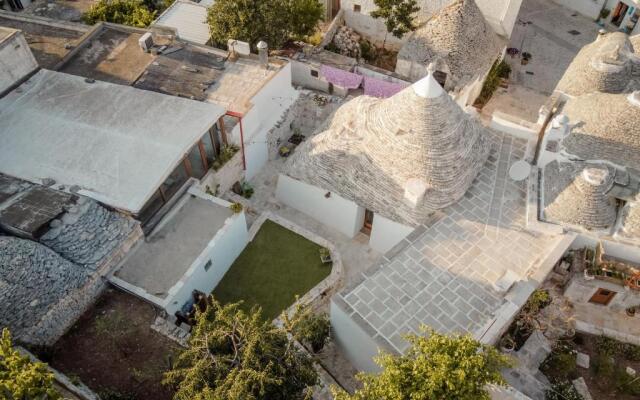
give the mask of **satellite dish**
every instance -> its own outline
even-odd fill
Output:
[[[250,47],[249,43],[233,39],[229,39],[228,41],[228,45],[229,51],[235,51],[237,54],[242,55],[249,55],[250,53]]]

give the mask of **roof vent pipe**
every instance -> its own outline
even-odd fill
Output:
[[[259,60],[260,64],[266,69],[268,68],[268,46],[266,42],[264,41],[259,41],[256,46],[258,50]]]

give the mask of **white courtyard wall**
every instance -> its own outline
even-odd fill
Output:
[[[324,224],[337,230],[351,238],[355,236],[362,226],[364,218],[364,208],[349,200],[344,199],[335,193],[331,193],[329,198],[325,197],[327,190],[322,189],[294,179],[280,173],[276,191],[276,196],[279,201],[304,213]]]
[[[575,11],[587,17],[595,19],[599,16],[601,10],[606,0],[553,0],[558,4]],[[614,7],[616,3],[614,4],[610,5],[609,9],[610,8]]]
[[[521,6],[522,0],[475,0],[478,6],[487,21],[496,33],[507,38],[510,38],[512,32]]]
[[[169,291],[165,304],[165,309],[169,315],[174,315],[190,298],[193,290],[198,290],[207,294],[211,293],[240,254],[248,243],[248,233],[244,211],[233,215],[226,220],[224,225],[216,234],[203,251],[192,264],[182,278]],[[207,199],[227,208],[230,203],[212,196],[205,195]],[[205,269],[205,265],[211,260],[210,266]]]
[[[251,99],[252,107],[242,119],[246,165],[245,177],[248,181],[257,174],[268,160],[268,152],[267,133],[276,123],[298,97],[298,92],[292,85],[292,63],[288,63],[279,70]],[[236,124],[232,132],[232,140],[236,143],[240,143],[240,124]]]
[[[338,345],[344,352],[348,359],[354,367],[361,371],[372,372],[379,372],[379,367],[374,363],[373,359],[378,353],[378,347],[372,337],[366,332],[332,299],[330,306],[330,318],[332,335]]]
[[[341,0],[341,8],[344,12],[345,25],[353,29],[364,37],[378,45],[382,45],[385,38],[386,28],[383,19],[375,19],[369,15],[376,7],[373,0]],[[397,38],[388,33],[385,47],[389,49],[399,50],[404,40]],[[354,5],[360,5],[360,12],[354,12]]]
[[[0,94],[17,84],[28,75],[38,68],[38,64],[31,51],[22,32],[16,32],[0,44]]]
[[[383,254],[387,252],[413,231],[415,228],[401,224],[386,218],[378,214],[374,214],[372,228],[369,245],[375,250]]]
[[[319,69],[309,64],[297,61],[291,61],[292,67],[292,81],[293,85],[302,87],[308,89],[316,90],[329,93],[329,82],[319,77],[315,77],[311,75],[311,71],[315,71],[319,73]],[[348,89],[337,86],[334,85],[332,94],[341,97],[346,97],[348,93]]]
[[[640,264],[640,247],[633,246],[617,242],[613,242],[608,240],[603,240],[601,241],[605,255],[609,255],[636,264]],[[588,236],[584,234],[579,234],[570,247],[573,249],[579,249],[587,246],[590,247],[595,248],[599,240],[594,237]]]

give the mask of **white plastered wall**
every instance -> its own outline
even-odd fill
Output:
[[[0,43],[0,94],[19,82],[28,75],[38,68],[38,64],[31,51],[22,32],[16,31],[4,41]]]
[[[299,93],[292,85],[292,63],[288,63],[279,70],[251,99],[252,107],[242,119],[246,165],[245,177],[248,181],[257,174],[268,160],[268,150],[267,133],[271,129],[298,97]],[[236,124],[232,132],[232,138],[235,143],[240,143],[240,125]]]
[[[354,367],[361,371],[372,372],[379,372],[379,367],[374,363],[373,359],[378,353],[378,347],[373,338],[349,316],[343,308],[338,305],[333,298],[330,305],[330,319],[332,331],[332,335],[337,344],[344,352],[347,357]]]
[[[374,214],[369,244],[373,249],[383,254],[392,248],[413,231],[415,228],[398,223],[384,217],[378,214]]]
[[[248,233],[244,211],[233,215],[226,220],[224,225],[217,233],[179,281],[170,289],[165,304],[165,309],[169,315],[174,315],[191,297],[193,290],[198,290],[206,294],[210,294],[248,243]],[[231,203],[208,195],[200,194],[198,195],[227,208]],[[210,265],[205,268],[210,260]]]
[[[276,196],[279,201],[304,213],[324,224],[337,230],[351,238],[357,234],[363,225],[364,217],[364,208],[349,200],[344,199],[335,193],[331,193],[329,197],[325,197],[328,191],[297,180],[280,173],[276,191]]]

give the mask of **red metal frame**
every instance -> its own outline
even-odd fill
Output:
[[[244,139],[242,122],[243,114],[241,113],[236,112],[232,111],[227,111],[225,115],[227,115],[233,117],[238,118],[240,130],[241,144],[242,159],[243,165],[243,170],[246,170],[246,160],[245,156]]]

